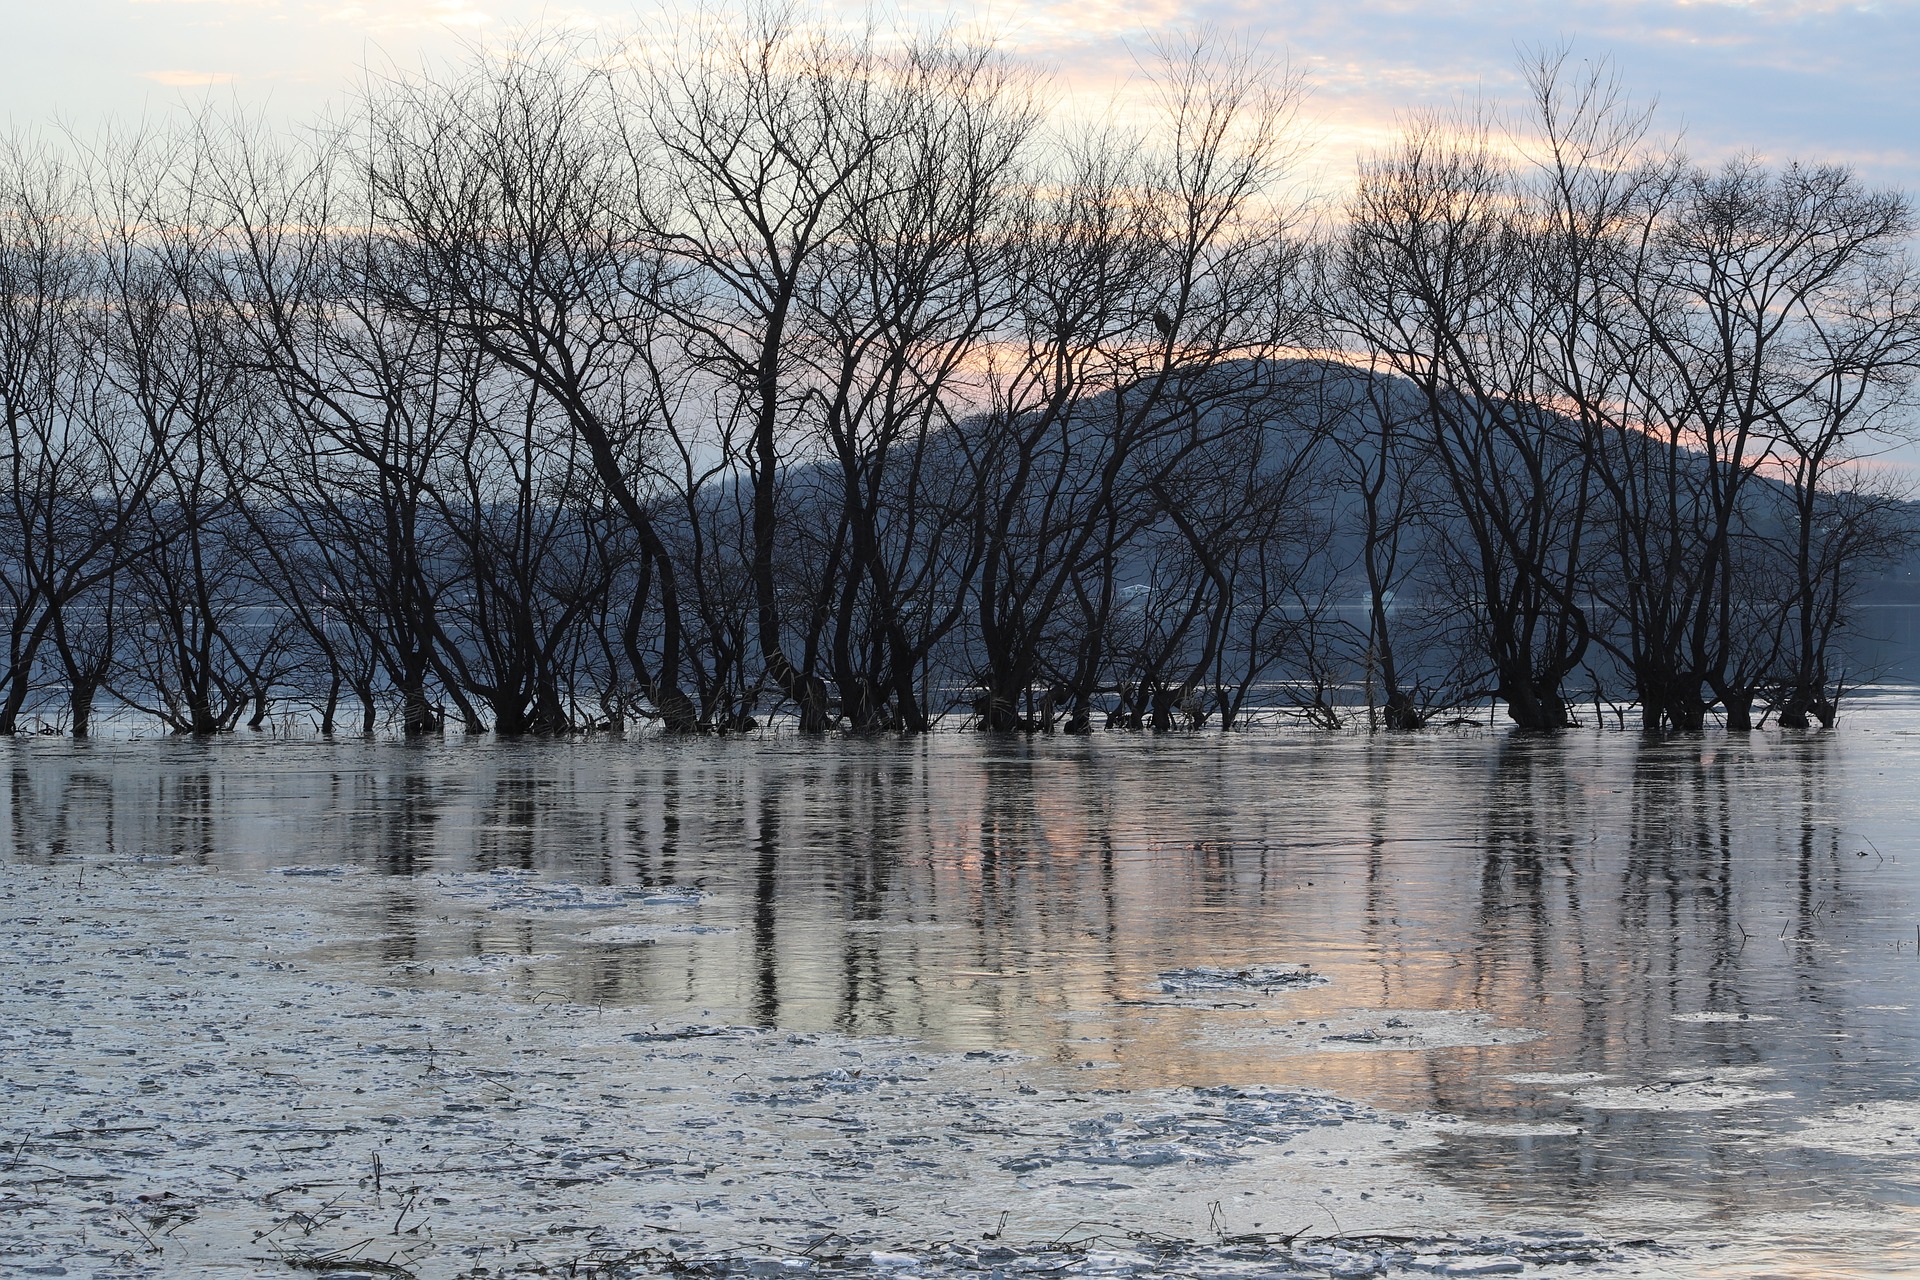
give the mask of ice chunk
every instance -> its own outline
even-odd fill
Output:
[[[1289,968],[1262,966],[1234,969],[1201,966],[1166,971],[1157,975],[1157,986],[1164,993],[1181,993],[1231,991],[1236,992],[1268,992],[1325,985],[1329,979],[1304,967]]]

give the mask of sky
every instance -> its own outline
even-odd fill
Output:
[[[1611,58],[1638,98],[1659,100],[1662,132],[1683,132],[1688,151],[1703,160],[1738,153],[1847,162],[1876,182],[1920,191],[1920,0],[1853,3],[1822,0],[1582,0],[1559,4],[1445,0],[995,0],[978,5],[906,6],[909,20],[951,19],[994,32],[1007,49],[1055,71],[1069,106],[1105,103],[1124,86],[1154,37],[1204,26],[1245,33],[1305,74],[1315,185],[1340,183],[1358,158],[1385,143],[1402,113],[1477,98],[1509,102],[1518,96],[1517,58],[1528,47],[1572,41],[1576,56]],[[566,24],[622,33],[645,11],[621,0],[7,0],[6,39],[0,46],[0,116],[14,129],[60,123],[88,132],[105,121],[161,117],[212,96],[290,120],[312,115],[343,95],[364,65],[411,65],[456,54],[463,41],[504,42],[531,24]],[[868,8],[829,2],[817,11],[846,17]]]

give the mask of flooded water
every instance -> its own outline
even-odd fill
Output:
[[[1193,1085],[1310,1086],[1396,1113],[1442,1113],[1466,1122],[1407,1159],[1422,1177],[1477,1204],[1684,1235],[1691,1273],[1900,1275],[1920,1268],[1920,698],[1863,696],[1836,733],[1664,738],[1585,731],[1550,740],[1471,730],[1398,739],[1349,736],[823,739],[514,743],[24,741],[2,747],[5,865],[63,868],[129,863],[338,886],[328,930],[300,944],[302,962],[357,981],[644,1011],[646,1016],[854,1036],[906,1036],[936,1052],[1012,1051],[1036,1088],[1134,1091]]]

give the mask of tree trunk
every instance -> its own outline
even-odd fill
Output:
[[[98,687],[96,682],[82,679],[74,682],[71,691],[70,702],[73,736],[77,739],[89,738],[93,705]]]

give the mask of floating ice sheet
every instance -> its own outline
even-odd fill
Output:
[[[1740,1109],[1791,1098],[1792,1093],[1753,1088],[1750,1084],[1773,1074],[1766,1068],[1730,1068],[1702,1073],[1678,1074],[1673,1078],[1618,1085],[1594,1085],[1576,1089],[1568,1095],[1577,1104],[1595,1109],[1667,1112],[1701,1112]]]
[[[1858,1103],[1807,1119],[1799,1130],[1783,1136],[1780,1141],[1790,1145],[1833,1151],[1864,1158],[1899,1160],[1920,1160],[1920,1102],[1893,1100]]]
[[[1239,968],[1201,966],[1164,971],[1156,976],[1157,990],[1168,994],[1230,992],[1263,994],[1325,985],[1329,979],[1304,967],[1259,966]]]

